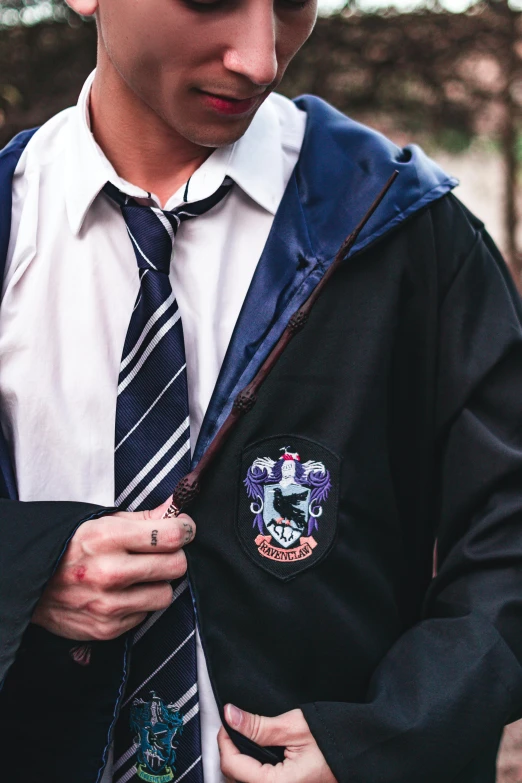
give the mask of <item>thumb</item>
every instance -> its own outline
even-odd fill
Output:
[[[154,509],[150,512],[152,519],[159,519],[163,518],[165,514],[171,505],[173,501],[173,499],[171,495],[164,503]]]
[[[285,746],[292,738],[291,726],[283,715],[271,718],[250,713],[240,709],[234,705],[226,704],[224,713],[227,724],[234,730],[261,746]]]
[[[135,512],[125,511],[119,511],[118,516],[126,518],[130,518],[136,520],[158,520],[163,518],[172,501],[172,496],[159,506],[153,509],[147,509]]]
[[[165,502],[158,506],[153,509],[147,510],[143,512],[145,519],[162,519],[172,503],[172,495]]]

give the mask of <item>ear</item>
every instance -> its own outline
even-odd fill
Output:
[[[98,9],[98,0],[65,0],[71,9],[81,16],[85,16],[89,17],[94,15]]]

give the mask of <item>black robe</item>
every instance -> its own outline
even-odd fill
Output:
[[[202,640],[218,707],[230,703],[269,716],[300,706],[339,783],[494,783],[496,752],[503,725],[522,714],[522,328],[520,303],[507,269],[482,225],[443,186],[439,193],[361,243],[322,294],[305,329],[296,336],[263,387],[255,408],[241,420],[206,478],[201,493],[189,510],[197,522],[197,538],[186,550]],[[94,644],[91,666],[79,667],[69,655],[71,644],[27,623],[35,603],[76,526],[105,510],[68,503],[25,504],[0,499],[3,543],[0,573],[1,662],[7,678],[0,696],[0,769],[8,770],[9,783],[86,782],[99,780],[128,659],[126,639]],[[297,260],[304,269],[322,242],[333,248],[353,226],[355,216],[318,236],[310,232],[308,250]],[[264,510],[293,504],[307,519],[296,546],[282,544],[292,525]],[[284,454],[295,472],[294,496],[282,506],[279,468]],[[320,207],[301,169],[299,185],[309,214]],[[330,484],[314,505],[309,503],[315,480],[323,479],[327,470]],[[341,133],[349,121],[332,114],[333,133]],[[433,548],[438,538],[438,575],[432,580]],[[372,179],[384,182],[375,149]],[[291,299],[280,285],[276,309]],[[240,747],[262,757],[262,753],[237,737]],[[257,303],[270,311],[272,299]]]

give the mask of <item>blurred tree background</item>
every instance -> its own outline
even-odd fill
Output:
[[[476,138],[497,148],[503,164],[503,248],[519,283],[522,270],[522,247],[520,243],[517,195],[518,170],[521,150],[519,130],[522,101],[522,29],[521,12],[511,7],[506,0],[492,0],[471,5],[466,13],[452,13],[437,5],[404,14],[391,9],[383,13],[364,13],[352,5],[338,15],[322,18],[311,41],[291,67],[284,87],[292,94],[307,90],[320,95],[345,112],[374,126],[380,125],[392,135],[424,140],[426,146],[462,152],[470,147]]]
[[[406,12],[390,7],[371,12],[357,4],[358,0],[348,0],[346,7],[319,18],[315,32],[290,67],[280,90],[291,96],[305,91],[320,95],[348,114],[381,129],[401,143],[414,139],[420,142],[464,179],[463,199],[487,222],[503,250],[520,286],[522,271],[522,228],[517,184],[522,150],[520,123],[522,104],[522,9],[511,6],[507,0],[485,0],[473,3],[462,13],[452,13],[437,0],[423,0],[425,4]],[[0,144],[22,128],[36,125],[75,102],[80,85],[95,63],[95,25],[76,17],[61,0],[0,0]]]
[[[438,0],[417,0],[417,7],[373,9],[356,4],[364,0],[349,0],[345,6],[321,15],[312,37],[292,63],[280,89],[290,97],[307,91],[325,98],[342,111],[385,132],[401,144],[419,140],[450,172],[464,175],[460,196],[488,225],[507,258],[519,287],[522,279],[522,203],[518,187],[522,157],[522,9],[504,0],[479,0],[456,13]],[[83,81],[95,64],[95,24],[77,17],[59,0],[0,0],[0,147],[21,129],[38,125],[62,109],[75,103]],[[522,726],[516,723],[506,731],[499,763],[498,783],[522,783]]]

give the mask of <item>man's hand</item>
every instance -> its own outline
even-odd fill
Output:
[[[182,547],[191,542],[195,533],[195,524],[191,518],[183,514],[177,518],[161,519],[171,500],[153,511],[123,512],[82,523],[70,541],[57,570],[48,584],[33,614],[32,621],[58,636],[82,641],[114,639],[139,624],[150,612],[167,608],[173,599],[170,582],[186,573],[187,563]]]
[[[229,781],[241,781],[241,783],[337,783],[309,728],[301,710],[296,709],[273,718],[254,715],[243,711],[228,703],[225,708],[225,717],[228,725],[261,746],[285,746],[285,761],[276,765],[262,764],[249,756],[241,753],[235,746],[223,727],[218,734],[218,743],[221,756],[221,770]]]

